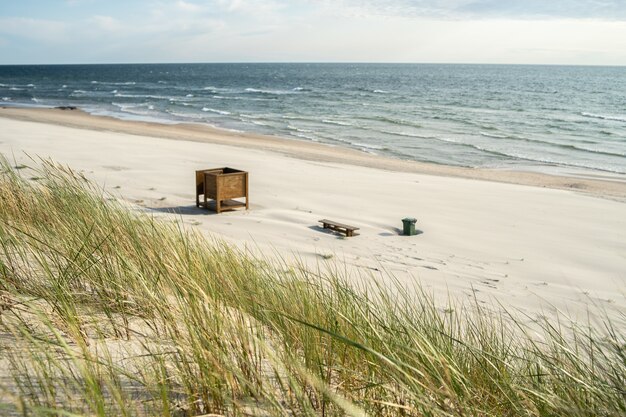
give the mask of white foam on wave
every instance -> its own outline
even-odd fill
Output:
[[[169,110],[165,110],[167,114],[168,113],[174,116],[179,117],[184,119],[188,119],[203,120],[204,118],[203,116],[195,114],[185,113],[181,113],[174,111],[167,109]]]
[[[191,98],[195,96],[192,94],[188,94],[184,97]]]
[[[24,88],[12,87],[8,89],[11,91],[20,91],[24,90]]]
[[[598,119],[615,121],[626,122],[626,116],[601,115],[592,113],[582,112],[581,115],[585,117]]]
[[[243,114],[240,114],[240,117],[247,119],[259,119],[263,117],[258,115],[253,115],[245,114],[241,113]]]
[[[11,101],[11,97],[2,97],[2,101]]]
[[[152,95],[132,94],[117,93],[116,92],[115,97],[130,98],[147,98],[163,100],[173,100],[173,98],[169,97],[162,96],[156,95]]]
[[[35,85],[33,84],[27,84],[27,87],[35,87]]]
[[[311,133],[314,131],[306,129],[302,129],[292,125],[288,125],[287,128],[294,131],[305,133]]]
[[[336,125],[343,126],[354,126],[353,124],[346,122],[339,121],[327,119],[323,119],[322,122],[323,123]]]
[[[245,98],[234,96],[236,97],[229,97],[218,95],[212,95],[211,97],[216,99],[229,100],[242,100]]]
[[[275,95],[279,95],[292,94],[292,91],[276,90],[257,89],[255,88],[247,88],[246,87],[245,92],[261,94]]]
[[[374,150],[383,150],[387,149],[386,147],[378,145],[369,144],[357,142],[353,142],[351,143],[354,147],[355,146],[362,148]]]
[[[65,88],[69,87],[68,86],[64,84],[64,86],[63,84],[61,88],[65,89]]]
[[[401,136],[414,138],[425,139],[432,139],[432,137],[404,131],[399,132],[389,131],[385,131],[381,130],[382,133],[386,133],[388,134]]]
[[[34,97],[32,97],[31,100],[32,101],[36,103],[39,103],[40,101],[40,100]]]
[[[487,137],[493,138],[497,138],[504,139],[509,137],[505,135],[503,135],[493,134],[481,131],[480,134],[481,135]]]
[[[137,83],[133,81],[125,82],[100,82],[96,81],[91,83],[97,83],[111,85],[134,85]]]
[[[216,109],[205,107],[203,107],[201,111],[214,113],[222,115],[229,115],[232,113],[227,111]]]
[[[297,137],[309,140],[316,142],[318,142],[320,141],[316,138],[312,136],[303,134],[301,133],[291,133],[291,135]]]
[[[377,89],[373,90],[373,93],[382,94],[388,94],[389,92],[385,90],[382,90]]]

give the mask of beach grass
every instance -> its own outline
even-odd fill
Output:
[[[622,416],[626,414],[626,343],[622,329],[607,317],[579,325],[560,315],[533,320],[504,309],[451,301],[439,307],[428,293],[405,289],[391,277],[350,276],[349,270],[334,257],[316,271],[277,259],[261,259],[217,241],[208,240],[173,217],[157,218],[114,200],[78,173],[48,161],[32,161],[38,167],[17,169],[4,158],[0,163],[0,386],[0,413],[11,415],[170,416],[247,416]]]

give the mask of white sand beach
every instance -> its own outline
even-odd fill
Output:
[[[0,110],[0,152],[17,164],[35,165],[29,157],[50,158],[83,173],[112,194],[154,214],[178,218],[207,235],[271,256],[300,259],[313,266],[330,258],[354,275],[394,277],[408,285],[418,283],[441,299],[450,297],[504,305],[534,315],[556,308],[582,318],[590,306],[626,311],[626,178],[596,176],[558,177],[535,173],[457,168],[394,160],[350,150],[297,141],[216,130],[198,125],[165,125],[115,120],[73,111],[4,108]],[[195,208],[194,170],[227,166],[250,172],[250,209],[217,214]],[[321,229],[317,220],[326,218],[360,227],[359,235],[347,239]],[[410,237],[400,235],[402,217],[415,217],[422,234]]]

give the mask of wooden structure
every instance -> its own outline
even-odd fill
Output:
[[[343,224],[333,221],[327,219],[323,219],[318,221],[323,224],[323,228],[343,233],[348,237],[354,236],[354,231],[359,230],[359,228]]]
[[[219,214],[223,211],[242,207],[249,208],[248,187],[248,172],[226,167],[196,171],[196,206],[199,207],[211,208]],[[234,199],[236,198],[245,198],[245,203]],[[212,202],[208,201],[211,198]]]

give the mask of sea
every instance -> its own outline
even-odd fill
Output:
[[[270,64],[225,63],[221,64],[151,64],[0,66],[0,105],[30,107],[76,106],[90,113],[125,119],[171,123],[198,123],[231,130],[273,135],[298,141],[307,141],[357,149],[393,158],[459,166],[566,173],[626,174],[626,67],[420,64]]]

